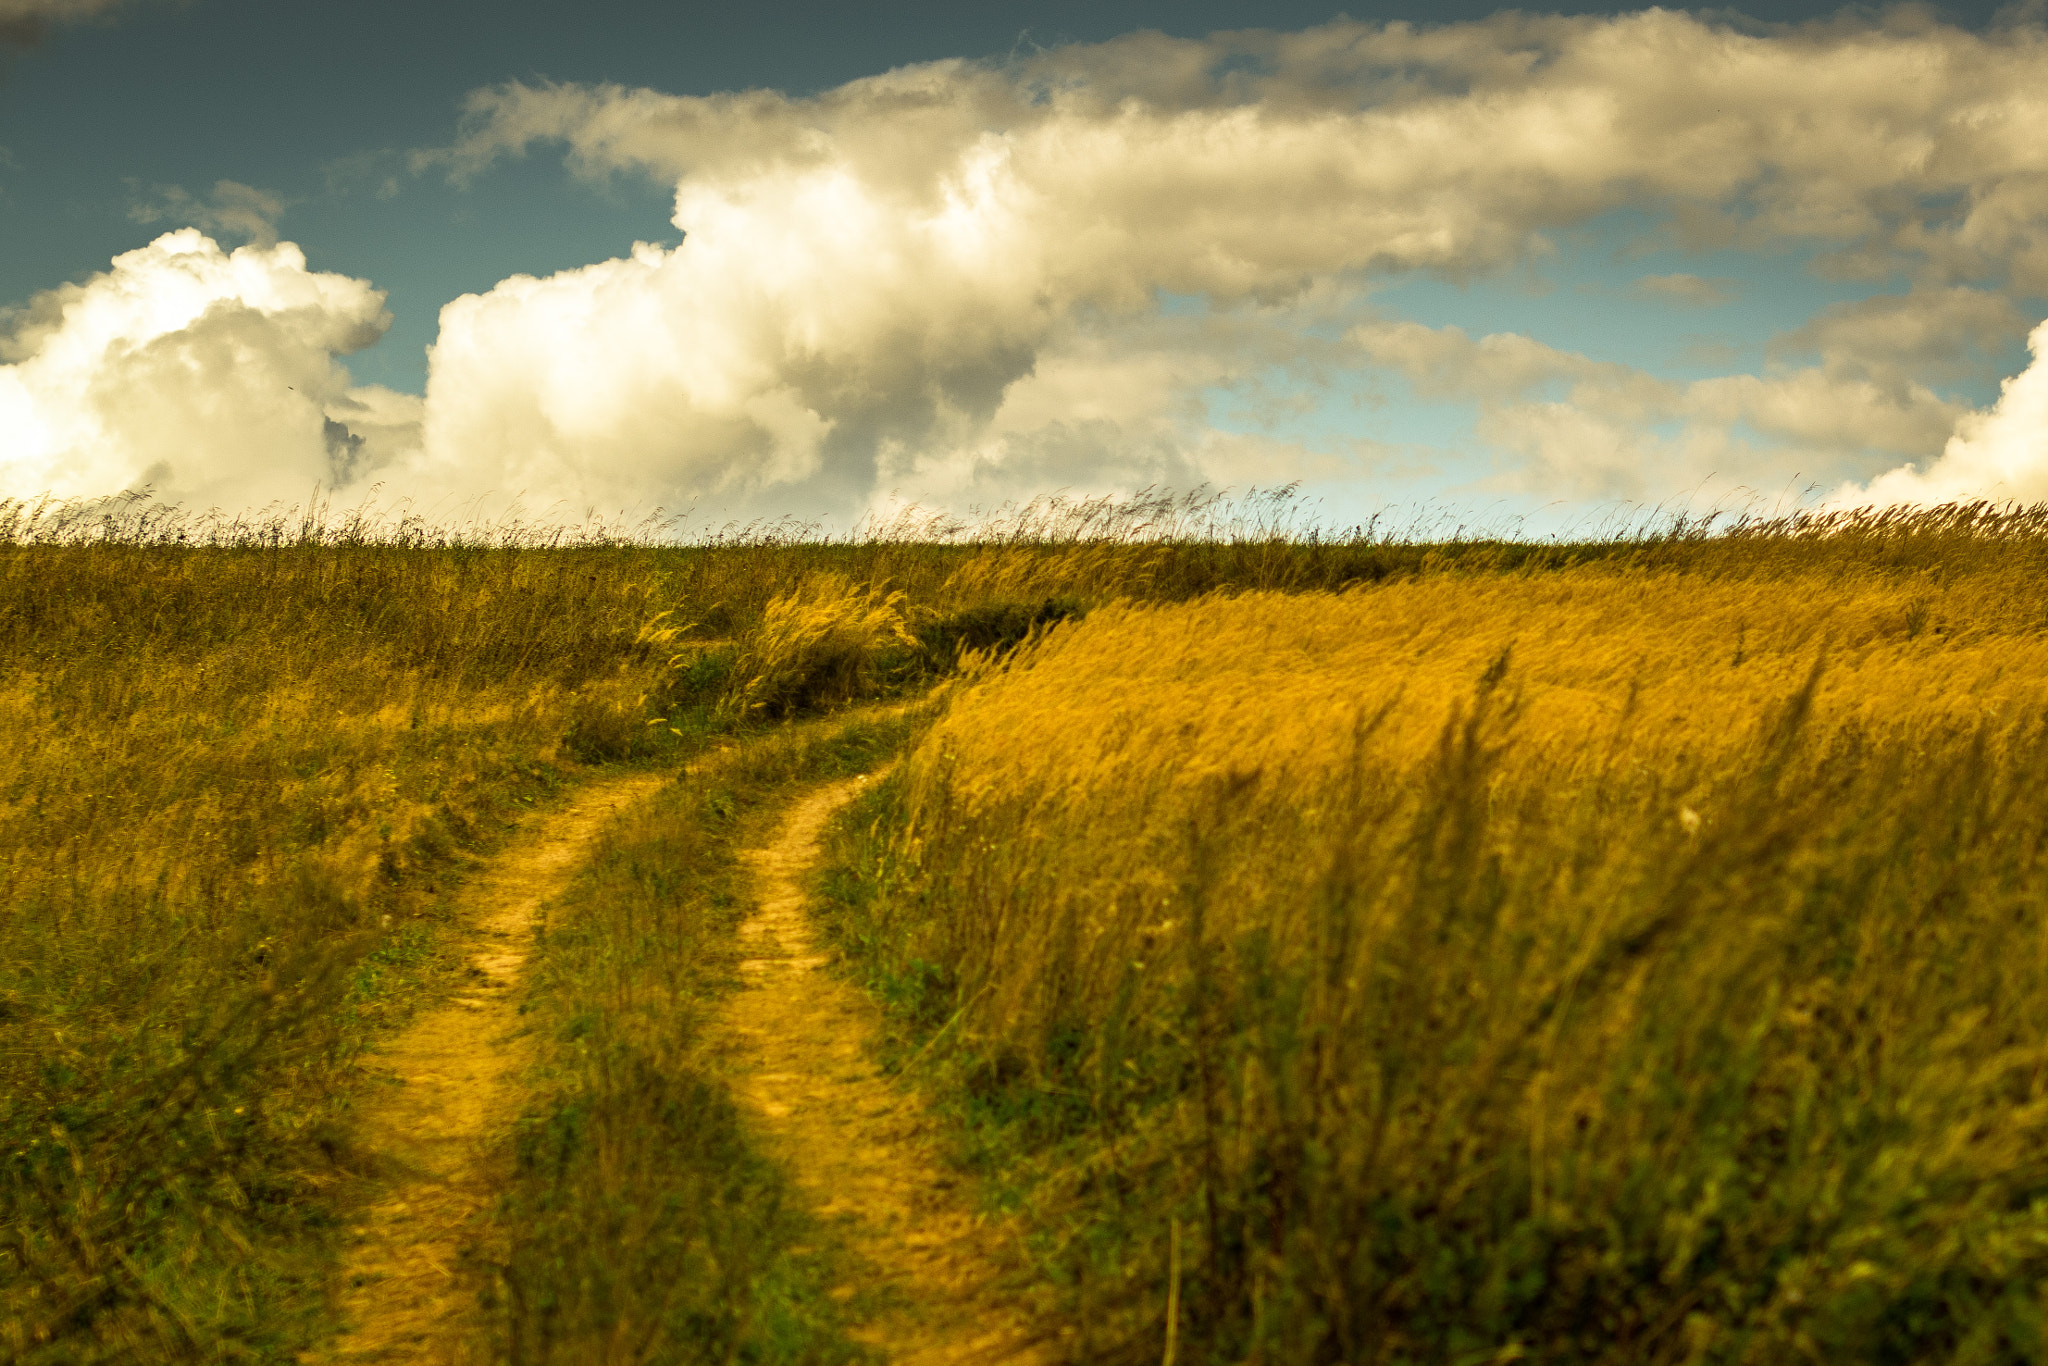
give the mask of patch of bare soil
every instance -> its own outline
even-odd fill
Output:
[[[883,1278],[891,1310],[860,1335],[900,1366],[1040,1366],[1053,1359],[999,1285],[1003,1267],[1016,1264],[1000,1225],[977,1217],[967,1192],[942,1155],[936,1123],[917,1099],[879,1073],[870,1052],[882,1024],[875,1004],[860,990],[819,970],[826,962],[807,919],[805,880],[819,856],[818,837],[826,822],[867,780],[856,779],[817,790],[793,808],[769,845],[744,855],[756,872],[757,911],[742,927],[746,988],[734,995],[719,1026],[718,1041],[728,1059],[734,1088],[770,1145],[827,1217],[837,1217],[855,1249]]]
[[[469,970],[466,990],[445,1007],[426,1013],[373,1057],[369,1095],[360,1112],[358,1142],[379,1173],[379,1188],[347,1250],[340,1292],[344,1329],[327,1362],[449,1363],[469,1359],[461,1337],[470,1305],[460,1260],[503,1176],[491,1169],[492,1140],[517,1113],[519,1075],[529,1059],[518,1029],[518,993],[541,904],[561,893],[586,857],[590,843],[613,812],[652,793],[669,779],[661,774],[640,774],[590,784],[559,809],[541,816],[464,888],[460,900]]]

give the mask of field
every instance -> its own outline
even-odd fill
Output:
[[[888,1021],[875,1056],[933,1115],[973,1197],[1028,1253],[1001,1274],[1057,1359],[1092,1362],[2040,1361],[2048,1273],[2048,601],[2048,520],[1984,508],[1640,534],[1572,547],[1307,536],[1158,503],[818,542],[771,528],[671,547],[626,532],[101,519],[0,508],[0,850],[0,1361],[325,1360],[345,1310],[349,1233],[392,1176],[364,1139],[380,1048],[465,990],[458,892],[542,813],[605,773],[664,774],[660,795],[610,826],[546,919],[521,996],[528,1055],[460,1282],[473,1360],[855,1362],[877,1353],[857,1240],[829,1218],[711,1040],[740,973],[751,848],[798,792],[900,758],[835,827],[817,880],[819,928]]]

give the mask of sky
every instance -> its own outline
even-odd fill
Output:
[[[668,510],[700,528],[789,515],[840,530],[911,506],[971,516],[1046,495],[1298,485],[1325,522],[1428,520],[1538,535],[1634,512],[2048,498],[2048,63],[2043,6],[1872,9],[1799,4],[1699,11],[1238,3],[788,5],[364,3],[342,9],[233,0],[0,0],[0,497],[93,498],[136,488],[195,509],[374,499],[433,512],[514,507],[561,520]]]

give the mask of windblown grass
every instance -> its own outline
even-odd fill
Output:
[[[904,593],[876,587],[857,588],[839,575],[815,575],[789,593],[772,598],[736,657],[725,707],[742,716],[760,712],[775,717],[830,708],[872,693],[891,656],[902,657],[919,648],[904,619]]]
[[[1032,505],[971,527],[911,518],[832,542],[785,523],[679,539],[673,524],[457,524],[292,510],[228,519],[148,503],[0,503],[0,1118],[0,1361],[283,1359],[320,1339],[337,1188],[352,1179],[348,1091],[359,1049],[437,989],[440,889],[527,804],[592,762],[675,762],[713,735],[931,680],[1022,647],[1023,664],[962,696],[1015,742],[1007,757],[919,761],[913,875],[945,893],[930,913],[890,893],[863,934],[900,994],[991,1059],[981,1094],[1093,1157],[1048,1167],[1041,1191],[1131,1192],[1185,1227],[1191,1314],[1181,1341],[1282,1359],[1346,1344],[1449,1342],[1438,1302],[1506,1279],[1474,1341],[1563,1342],[1501,1238],[1581,1285],[1614,1342],[1741,1341],[1760,1312],[1650,1289],[1636,1258],[1706,1170],[1679,1150],[1748,1156],[1747,1092],[1693,1087],[1694,1058],[1732,1049],[1796,1098],[1785,1028],[1727,1041],[1730,1014],[1668,1015],[1687,990],[1804,1011],[1827,1138],[1785,1137],[1844,1162],[1826,1220],[1754,1225],[1810,1250],[1876,1227],[1865,1169],[1897,1176],[1929,1100],[1911,1060],[1940,1047],[1991,1077],[1991,1032],[2030,1029],[2032,633],[2041,627],[2042,514],[1984,508],[1623,534],[1586,545],[1404,544],[1371,526],[1332,533],[1287,523],[1285,505],[1161,498]],[[2007,1070],[1986,1137],[1954,1139],[2012,1237],[1940,1197],[1899,1226],[1942,1251],[1912,1280],[1899,1257],[1858,1254],[1852,1290],[1913,1324],[1990,1323],[1990,1266],[2027,1266],[2031,1083]],[[675,1332],[630,1283],[613,1299],[548,1278],[599,1247],[565,1214],[510,1261],[557,1319],[507,1319],[530,1342],[575,1343],[605,1313]],[[1115,1314],[1102,1331],[1119,1352],[1160,1325],[1158,1218],[1049,1253]],[[1457,953],[1413,957],[1396,996],[1309,994],[1303,926],[1346,925],[1348,963],[1408,963],[1384,946],[1436,916]],[[1772,1262],[1759,1274],[1784,1322],[1824,1343],[1863,1340],[1781,1306],[1853,1300]],[[1683,916],[1545,1008],[1560,963],[1590,963],[1663,897]],[[1403,1142],[1399,1181],[1326,1165],[1361,1114]],[[1616,1086],[1685,1063],[1641,1121],[1667,1136],[1628,1140]],[[1759,720],[1798,692],[1823,639],[1834,643],[1807,717],[1780,742]],[[1391,1219],[1395,1242],[1330,1242],[1303,1210]],[[1649,1153],[1685,1178],[1665,1196],[1617,1177],[1619,1153]],[[1028,924],[1078,925],[1087,888],[1124,928],[1040,943]],[[1401,641],[1407,658],[1342,658],[1337,682],[1317,660],[1349,637]],[[1503,1061],[1425,1100],[1462,1039]],[[1544,1010],[1546,1062],[1513,1050],[1515,1011]],[[1065,658],[1076,673],[1005,712],[998,699]],[[1581,1160],[1563,1120],[1586,1094],[1599,1147]],[[656,1189],[605,1168],[593,1211]],[[1136,886],[1211,913],[1139,918]],[[1145,737],[1119,771],[1093,728]],[[1616,1209],[1598,1242],[1555,1212]],[[1133,652],[1182,661],[1185,679],[1125,669]],[[1498,982],[1482,1019],[1447,982]],[[1067,789],[1093,826],[1030,804]],[[1511,632],[1505,682],[1468,701]],[[1258,673],[1266,632],[1299,668]],[[1188,1130],[1188,1085],[1223,1099]],[[1954,1006],[1960,1032],[1927,1042],[1925,1021]],[[1295,1084],[1307,1056],[1344,1086]],[[1755,905],[1754,935],[1708,930]],[[1914,975],[1882,993],[1865,961]],[[1405,1044],[1389,1010],[1433,1021]],[[1796,893],[1830,909],[1802,919],[1782,906]],[[1474,1114],[1466,1147],[1429,1148]],[[1353,747],[1356,716],[1395,704]],[[975,896],[1009,916],[975,927]],[[1458,861],[1423,855],[1458,831]],[[1409,617],[1344,616],[1408,602]],[[1681,1258],[1671,1285],[1706,1284]],[[1354,888],[1339,867],[1384,869]]]
[[[597,562],[571,554],[439,554],[366,547],[199,551],[107,545],[0,550],[0,902],[0,1360],[274,1358],[318,1333],[331,1190],[348,1169],[346,1086],[361,1041],[399,1014],[436,967],[437,883],[573,767],[578,725],[628,706],[659,678],[659,661],[634,645],[648,606],[644,584],[596,579]]]
[[[1153,1361],[1168,1341],[1186,1363],[2038,1361],[2048,1250],[2048,622],[2041,605],[2041,519],[1977,511],[1825,521],[1714,541],[1668,543],[1554,572],[1439,573],[1342,593],[1103,606],[959,687],[948,712],[841,837],[836,930],[906,1025],[994,1172],[1013,1183],[1090,1362]]]

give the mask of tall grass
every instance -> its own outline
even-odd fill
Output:
[[[1926,663],[1923,678],[1958,735],[1992,724],[1954,691],[1949,654],[1981,640],[2020,641],[2039,624],[2040,515],[1979,507],[1915,521],[1874,515],[1745,526],[1723,536],[1684,523],[1585,545],[1403,544],[1371,526],[1334,533],[1289,522],[1284,498],[1231,510],[1210,498],[1035,504],[971,526],[908,518],[835,541],[786,523],[683,536],[675,523],[430,523],[416,516],[282,509],[244,518],[190,514],[141,499],[0,505],[0,873],[8,914],[0,923],[0,1361],[285,1357],[319,1338],[338,1191],[354,1179],[348,1099],[359,1049],[436,990],[442,893],[517,811],[592,762],[676,760],[710,735],[927,681],[1025,646],[1024,677],[1055,657],[1027,643],[1133,630],[1130,603],[1184,604],[1191,623],[1232,595],[1378,588],[1337,602],[1424,602],[1408,648],[1437,662],[1406,677],[1412,713],[1384,720],[1361,752],[1402,780],[1358,790],[1411,793],[1372,830],[1421,819],[1417,784],[1437,760],[1391,738],[1450,733],[1444,699],[1468,693],[1497,641],[1431,644],[1429,613],[1517,615],[1531,586],[1584,596],[1590,620],[1655,575],[1723,594],[1718,645],[1761,683],[1708,720],[1668,704],[1673,735],[1750,734],[1761,702],[1792,696],[1814,646],[1782,623],[1797,578],[1874,583],[1869,637]],[[1116,1132],[1066,1081],[1030,1090],[1083,1056],[1103,987],[1095,978],[998,974],[961,942],[903,956],[906,1000],[952,1000],[931,984],[965,983],[976,1046],[1000,1061],[988,1096],[1038,1096],[1027,1110],[1069,1136]],[[1625,730],[1643,769],[1543,741],[1590,842],[1569,867],[1609,867],[1607,813],[1698,776],[1701,834],[1670,849],[1707,849],[1729,825],[1737,751],[1671,749],[1646,683]],[[1227,799],[1161,787],[1157,813],[1276,809],[1272,829],[1331,860],[1343,803],[1274,804],[1270,775]],[[1901,740],[1880,689],[1862,709],[1871,754],[1913,754],[1885,813],[1943,773],[1974,794],[1954,739]],[[1264,1343],[1272,1310],[1246,1308],[1227,1267],[1190,1242],[1190,1277],[1216,1277],[1216,1342]],[[1250,685],[1313,731],[1349,735],[1352,683],[1292,694],[1286,676]],[[1556,690],[1596,732],[1618,696],[1619,666]],[[1099,709],[1120,685],[1106,663],[1095,692],[1061,684],[1019,737],[1040,748],[1070,694]],[[2025,794],[2018,721],[1986,737],[1987,771]],[[1784,773],[1814,772],[1813,745],[1847,745],[1848,721],[1800,728]],[[1480,753],[1533,743],[1493,694]],[[1223,657],[1172,655],[1223,684],[1261,647],[1244,637]],[[1521,631],[1503,686],[1539,688],[1534,626]],[[1648,648],[1669,633],[1654,597],[1612,652]],[[992,769],[982,778],[995,801],[1067,775]],[[1247,720],[1237,761],[1277,762],[1287,743]],[[916,877],[964,876],[972,860],[946,836]],[[1349,791],[1329,755],[1300,767],[1302,791]],[[1084,1284],[1151,1286],[1150,1250]],[[965,822],[940,786],[920,788],[918,821]],[[2015,655],[1983,684],[1995,701],[2029,686]],[[1054,870],[1073,828],[1048,824],[1036,855]],[[1190,706],[1189,724],[1227,732],[1171,691],[1131,709]],[[1203,1014],[1202,1038],[1239,1038],[1235,1015]],[[1839,646],[1816,694],[1826,715],[1846,657]],[[1182,1095],[1142,1055],[1130,1061],[1164,1097]],[[911,917],[874,932],[881,947],[924,923]],[[1665,811],[1644,848],[1677,841]],[[1117,906],[1112,858],[1094,884]],[[1320,647],[1302,646],[1304,688]],[[1111,801],[1099,834],[1123,830]]]
[[[838,575],[815,576],[795,590],[771,600],[734,661],[727,706],[741,715],[763,712],[776,717],[843,704],[874,690],[878,672],[892,655],[903,656],[919,646],[904,620],[904,594],[875,587],[858,589]]]
[[[197,514],[135,498],[0,504],[0,873],[8,914],[0,925],[0,1359],[65,1361],[284,1355],[317,1336],[335,1188],[350,1179],[348,1084],[363,1041],[401,1016],[435,976],[440,890],[516,811],[585,763],[678,754],[704,733],[912,683],[948,666],[959,646],[1000,647],[1077,604],[1047,606],[1048,588],[1090,574],[1092,595],[1116,591],[1090,544],[1009,540],[991,552],[1038,568],[990,570],[976,545],[919,545],[896,533],[818,545],[788,524],[725,529],[687,545],[671,544],[672,524],[431,523],[407,512],[333,514],[321,505],[240,516]],[[794,604],[879,603],[851,629],[829,610],[815,632]]]
[[[659,678],[659,662],[634,643],[649,607],[646,582],[612,576],[591,552],[422,552],[365,546],[195,550],[114,544],[0,549],[0,939],[0,1360],[212,1359],[285,1355],[318,1331],[332,1191],[349,1171],[347,1085],[361,1041],[399,1013],[434,969],[441,881],[571,768],[578,725],[628,706]]]
[[[285,1356],[320,1337],[338,1193],[354,1179],[348,1097],[360,1048],[436,988],[443,890],[516,813],[587,763],[680,755],[705,734],[910,683],[950,664],[954,648],[1020,639],[1046,608],[945,592],[964,550],[893,543],[804,545],[759,527],[693,546],[634,545],[629,531],[328,519],[318,510],[241,520],[199,517],[129,499],[96,505],[0,504],[0,872],[8,914],[0,924],[0,1360],[203,1359]],[[897,604],[855,639],[780,630],[775,605],[832,595]],[[923,595],[913,607],[887,584],[899,573]]]
[[[1676,541],[1555,573],[1434,574],[1363,591],[1102,607],[963,684],[904,770],[841,834],[834,926],[870,980],[897,1005],[926,1068],[1029,1212],[1040,1257],[1082,1333],[1080,1360],[1231,1362],[2039,1361],[2048,1250],[2048,624],[2039,602],[2040,520],[1980,514],[1852,518],[1712,541]]]

